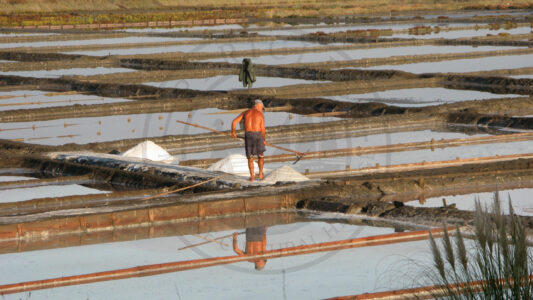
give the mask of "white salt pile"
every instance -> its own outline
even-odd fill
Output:
[[[151,141],[146,141],[141,143],[121,154],[122,156],[127,157],[137,158],[144,159],[148,159],[154,161],[172,162],[175,163],[175,159],[166,151],[161,147]]]
[[[289,166],[283,166],[273,171],[267,176],[264,178],[263,182],[271,184],[275,184],[277,182],[281,182],[285,181],[290,182],[295,182],[306,181],[310,179],[296,171],[292,168]]]
[[[220,171],[237,175],[242,176],[249,176],[248,162],[247,158],[243,155],[239,154],[232,154],[218,161],[210,166],[207,170],[214,171]],[[255,160],[254,163],[254,172],[258,175],[259,168]]]

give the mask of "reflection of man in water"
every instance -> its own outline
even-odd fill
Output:
[[[235,232],[233,235],[233,248],[235,252],[239,255],[252,255],[261,254],[265,252],[266,248],[266,227],[257,227],[253,228],[246,228],[246,247],[244,252],[239,249],[237,245],[237,241],[238,233]],[[250,260],[250,262],[254,262],[256,270],[262,270],[265,266],[267,260],[261,259],[257,259],[255,260]]]

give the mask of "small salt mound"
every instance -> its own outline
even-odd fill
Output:
[[[207,170],[214,171],[220,171],[237,175],[242,176],[249,176],[248,162],[247,158],[243,155],[239,154],[232,154],[218,161],[210,166]],[[254,172],[258,175],[259,168],[256,162],[254,160]]]
[[[292,168],[289,166],[283,166],[273,171],[267,176],[266,176],[263,182],[271,184],[276,184],[274,183],[282,181],[295,182],[306,181],[310,179],[296,171]]]
[[[174,161],[173,157],[166,151],[155,143],[151,141],[146,141],[141,143],[121,154],[122,156],[135,158],[148,159],[154,161]]]

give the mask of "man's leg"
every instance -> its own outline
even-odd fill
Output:
[[[264,160],[264,156],[263,155],[259,155],[261,156],[258,156],[258,160],[259,174],[259,179],[262,180],[263,180],[264,176],[263,171]]]
[[[254,165],[253,156],[250,156],[248,159],[248,165],[250,173],[250,181],[254,181],[255,176],[254,169]],[[261,168],[260,169],[261,171]]]

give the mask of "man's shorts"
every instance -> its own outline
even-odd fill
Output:
[[[264,151],[266,150],[265,148],[264,141],[262,137],[261,132],[245,132],[245,145],[246,157],[249,158],[253,156],[263,156]]]

